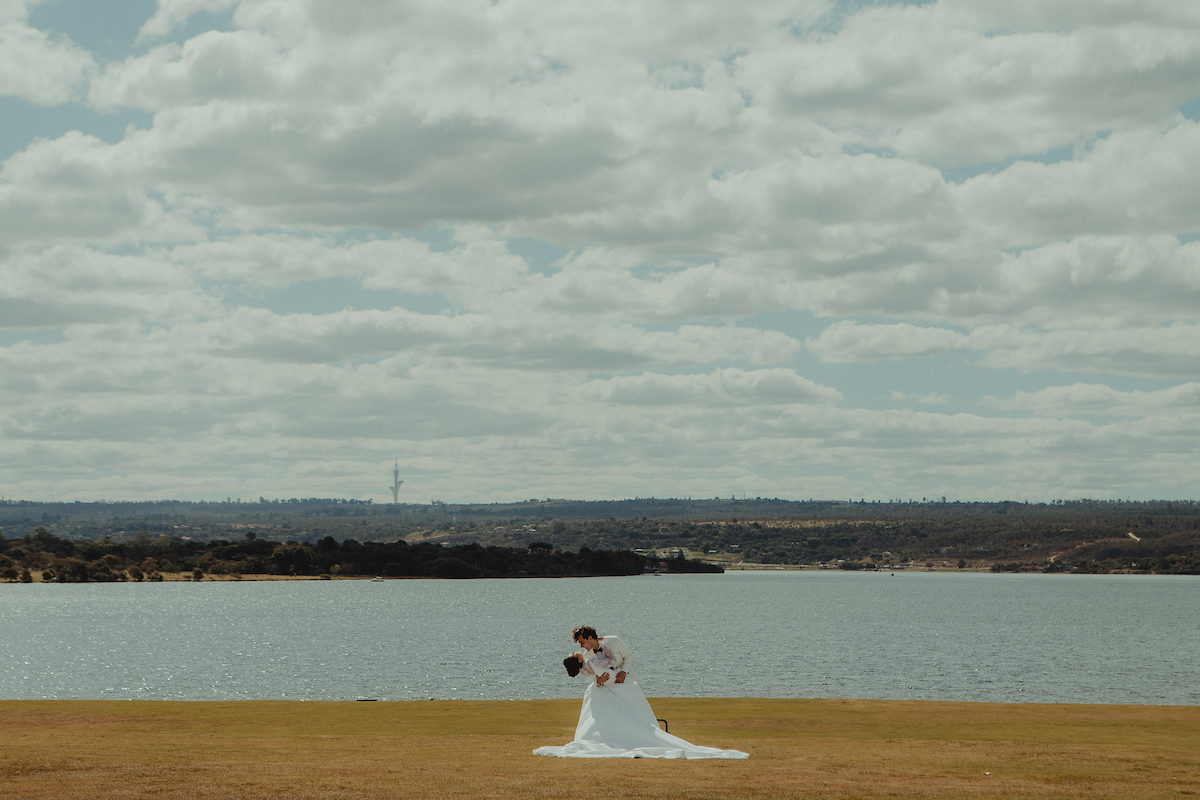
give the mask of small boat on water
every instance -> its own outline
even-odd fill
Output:
[[[383,580],[382,576],[378,576],[372,579],[368,582],[383,582]]]

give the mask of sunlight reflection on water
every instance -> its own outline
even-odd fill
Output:
[[[559,662],[570,649],[570,628],[583,623],[620,635],[635,653],[635,666],[647,695],[924,699],[1017,702],[1200,704],[1200,579],[1187,576],[1074,576],[808,571],[547,580],[260,582],[0,586],[3,617],[0,651],[0,699],[102,699],[510,699],[579,697],[584,685],[567,677]]]

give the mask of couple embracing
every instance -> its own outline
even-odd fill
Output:
[[[593,627],[584,626],[574,629],[573,638],[579,648],[562,662],[571,678],[583,673],[588,679],[574,740],[566,745],[541,747],[533,751],[537,755],[592,758],[626,758],[745,759],[748,753],[694,745],[661,729],[633,671],[631,652],[620,638],[612,635],[599,636]]]

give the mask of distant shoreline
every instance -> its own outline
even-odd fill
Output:
[[[872,572],[897,574],[920,573],[1010,575],[1014,574],[1074,576],[1068,572],[1050,573],[1033,572],[1013,573],[998,573],[984,568],[971,568],[957,569],[952,567],[883,569],[846,571],[830,567],[816,567],[805,565],[725,565],[726,572],[831,572],[835,573]],[[206,575],[199,581],[195,581],[191,573],[178,572],[174,573],[161,573],[163,582],[197,583],[220,582],[242,583],[249,582],[320,581],[346,581],[369,582],[375,581],[374,576],[336,576],[326,577],[306,575],[299,576],[263,574],[241,575]],[[676,573],[646,573],[641,576],[634,575],[626,576],[506,576],[471,578],[465,580],[519,580],[524,579],[557,580],[568,578],[615,577],[638,577],[669,576]],[[424,581],[463,580],[431,576],[397,576],[381,578],[383,582],[398,581]],[[34,571],[32,584],[53,585],[83,585],[57,582],[44,583],[41,573]],[[1106,574],[1111,576],[1144,575],[1148,573],[1114,571]],[[126,580],[115,583],[139,583]],[[96,585],[95,581],[86,585]],[[695,573],[677,573],[681,575]]]
[[[263,572],[243,562],[279,561],[279,571],[317,574],[307,562],[317,562],[327,572],[337,563],[358,576],[385,573],[389,560],[400,566],[392,575],[412,574],[394,545],[404,541],[411,554],[469,561],[482,573],[617,574],[610,570],[565,563],[549,571],[510,563],[502,569],[458,548],[537,549],[560,558],[583,551],[634,552],[647,558],[704,561],[739,569],[851,564],[972,569],[1018,572],[1200,574],[1200,501],[1064,501],[1047,504],[1013,503],[786,501],[768,499],[660,500],[654,498],[606,502],[551,500],[504,504],[374,504],[334,499],[212,503],[158,502],[98,503],[0,502],[0,579],[7,577],[4,551],[29,551],[29,545],[61,555],[89,541],[85,562],[108,553],[152,555],[166,568],[191,569],[209,559],[229,573]],[[303,550],[275,556],[265,542]],[[457,562],[442,565],[439,572],[473,572]],[[44,569],[36,558],[14,568]],[[421,551],[434,543],[446,551]],[[41,547],[52,536],[60,546]]]

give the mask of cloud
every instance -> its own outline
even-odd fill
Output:
[[[605,402],[626,405],[688,405],[726,407],[738,407],[746,405],[780,405],[796,403],[834,403],[842,398],[839,392],[808,380],[787,369],[744,370],[736,368],[717,369],[710,374],[668,375],[648,372],[635,376],[619,376],[592,383],[584,387],[584,393]]]
[[[1083,236],[1172,234],[1200,229],[1200,212],[1196,211],[1197,188],[1186,176],[1200,164],[1200,124],[1182,118],[1162,126],[1141,126],[1117,132],[1099,140],[1072,159],[1050,164],[1021,161],[998,173],[977,176],[956,189],[964,211],[987,231],[1015,246],[1041,245],[1052,239]]]
[[[159,260],[110,254],[86,247],[58,246],[35,252],[14,253],[2,261],[4,280],[0,285],[0,317],[7,328],[59,328],[79,324],[142,321],[154,323],[177,323],[187,319],[220,313],[220,303],[200,290],[190,275]]]
[[[946,295],[945,309],[965,319],[973,316],[980,321],[1001,317],[1038,321],[1055,320],[1055,325],[1080,324],[1111,324],[1115,321],[1166,321],[1188,316],[1200,298],[1200,247],[1195,244],[1180,245],[1176,236],[1111,236],[1097,235],[1056,242],[1006,257],[999,264],[988,292],[983,285],[955,297]]]
[[[182,45],[172,43],[156,47],[143,56],[108,65],[92,85],[89,100],[103,110],[128,107],[157,110],[215,102],[225,102],[273,97],[284,87],[285,78],[276,70],[280,66],[274,44],[267,36],[249,31],[215,32],[211,31],[188,40]]]
[[[158,0],[156,12],[142,26],[138,34],[138,42],[164,37],[185,24],[191,17],[203,11],[218,13],[237,5],[238,0]]]
[[[92,57],[65,37],[55,37],[24,24],[23,2],[0,12],[0,96],[17,97],[39,106],[50,106],[78,99],[96,65]]]
[[[837,322],[826,328],[818,337],[806,340],[805,347],[822,361],[828,363],[859,363],[887,359],[897,359],[936,355],[944,352],[964,349],[969,346],[967,336],[952,330],[916,326],[906,323],[882,325],[865,325],[851,320]]]
[[[804,46],[770,48],[745,57],[762,90],[783,108],[838,129],[853,131],[862,142],[907,156],[949,165],[997,161],[1016,154],[1038,153],[1072,143],[1096,130],[1119,128],[1162,117],[1196,94],[1194,76],[1200,63],[1200,48],[1194,35],[1198,22],[1195,12],[1174,4],[1155,15],[1127,4],[1121,9],[1106,3],[1102,13],[1054,2],[1050,13],[1017,6],[999,11],[975,3],[941,2],[918,5],[891,4],[869,7],[849,17],[835,36],[815,36]]]
[[[93,114],[137,112],[147,122],[105,142],[87,127],[29,138],[0,170],[0,493],[42,497],[386,494],[391,462],[400,453],[409,485],[446,500],[552,496],[690,495],[1052,497],[1195,491],[1194,424],[1188,387],[1198,378],[1200,126],[1179,112],[1200,95],[1200,10],[1183,0],[888,4],[805,2],[568,5],[234,0],[161,0],[126,55],[101,64],[61,34],[29,28],[25,3],[0,3],[0,90],[34,104],[82,100]],[[931,374],[936,356],[956,353],[954,375]],[[998,400],[994,387],[1020,373],[1020,392]],[[217,14],[226,30],[196,31]]]
[[[1062,330],[1004,325],[981,325],[964,334],[944,328],[919,327],[907,323],[885,324],[862,324],[851,320],[834,323],[816,337],[805,340],[805,348],[826,363],[861,363],[932,356],[960,350],[979,351],[978,362],[984,367],[1073,372],[1096,372],[1156,378],[1195,377],[1200,359],[1200,341],[1196,324],[1185,322],[1145,326],[1086,326]]]
[[[770,496],[849,496],[885,486],[900,494],[936,488],[939,495],[1000,498],[1059,491],[1065,496],[1088,495],[1118,480],[1126,488],[1176,485],[1190,473],[1186,421],[1167,414],[1152,428],[1128,423],[1097,424],[1049,418],[1023,419],[840,408],[839,393],[784,369],[743,370],[728,368],[684,376],[650,372],[581,382],[562,372],[512,368],[512,362],[471,365],[461,357],[409,351],[376,361],[341,365],[270,357],[228,347],[237,343],[212,325],[151,329],[107,325],[72,328],[61,345],[17,345],[0,349],[0,427],[7,456],[0,477],[24,496],[40,496],[52,475],[71,473],[62,496],[179,496],[182,491],[238,496],[290,496],[315,479],[333,495],[386,497],[382,477],[398,451],[410,485],[447,500],[507,499],[559,487],[578,497],[632,496],[651,484],[664,495],[705,496],[742,489]],[[330,452],[340,453],[336,471],[314,470]],[[197,478],[178,473],[180,459],[201,470]],[[258,333],[244,340],[267,349],[271,341]],[[321,328],[313,338],[324,343],[338,335]],[[115,477],[83,482],[80,471]],[[1060,453],[1077,454],[1064,474]],[[223,475],[202,468],[215,462],[226,466]],[[15,465],[33,463],[40,471],[17,470]],[[326,324],[346,324],[344,314]]]
[[[1031,392],[1018,391],[1008,398],[987,397],[984,402],[999,409],[1010,411],[1024,411],[1046,417],[1067,417],[1081,415],[1123,416],[1132,417],[1159,417],[1181,421],[1187,418],[1193,425],[1200,417],[1200,383],[1189,382],[1162,389],[1149,391],[1120,391],[1103,384],[1090,384],[1078,383],[1067,386],[1054,386]]]
[[[921,395],[917,395],[896,390],[889,392],[889,397],[893,400],[899,402],[915,401],[922,404],[931,405],[940,405],[948,403],[951,397],[937,392]]]
[[[1072,330],[1026,330],[1003,326],[988,326],[972,331],[971,342],[987,352],[979,361],[985,367],[1101,373],[1168,379],[1197,377],[1197,365],[1200,361],[1200,330],[1196,324],[1188,322],[1174,322],[1166,325],[1144,326],[1125,326]]]
[[[753,364],[776,363],[789,359],[800,344],[777,332],[726,326],[682,326],[672,331],[646,331],[630,325],[571,326],[562,320],[505,319],[476,314],[442,315],[413,313],[399,307],[388,311],[349,311],[320,315],[293,314],[282,316],[258,309],[241,309],[223,320],[205,324],[203,333],[222,352],[231,356],[302,363],[343,362],[407,352],[436,355],[481,364],[506,365],[515,369],[605,371],[704,364],[745,359]]]
[[[148,241],[191,239],[200,235],[199,229],[190,219],[167,208],[154,195],[154,188],[139,181],[132,153],[108,146],[96,138],[72,130],[55,140],[37,142],[6,160],[0,170],[0,235],[4,248],[16,245],[55,245],[72,240],[106,246]]]

